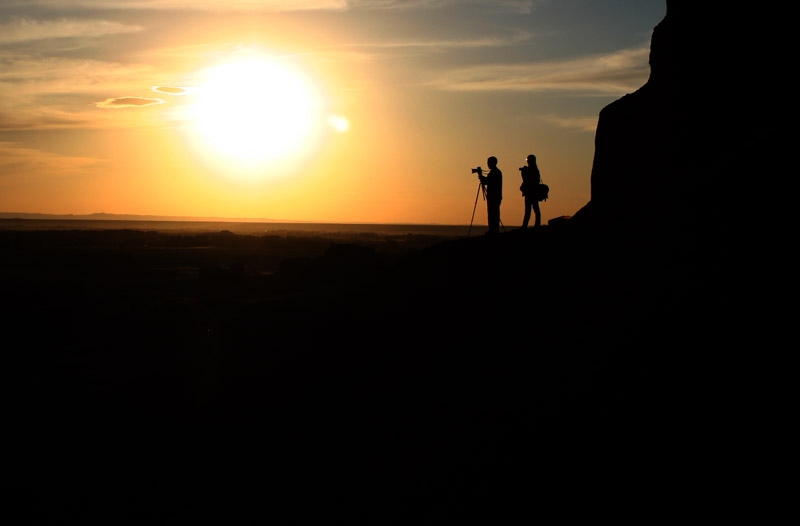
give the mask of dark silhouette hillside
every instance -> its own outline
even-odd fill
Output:
[[[756,263],[756,231],[744,208],[752,175],[777,163],[778,133],[760,82],[771,42],[738,37],[759,33],[769,14],[765,3],[743,11],[724,2],[669,1],[666,19],[653,32],[650,82],[602,110],[597,131],[591,201],[570,220],[532,230],[452,240],[394,254],[364,243],[336,242],[290,253],[282,261],[251,239],[227,233],[207,237],[202,245],[144,250],[165,240],[154,234],[130,235],[111,249],[84,242],[37,243],[34,236],[3,237],[9,323],[24,337],[17,350],[31,360],[33,382],[25,401],[33,451],[25,471],[36,487],[35,509],[54,523],[109,519],[132,524],[212,520],[218,523],[299,522],[311,517],[327,524],[443,524],[469,518],[500,525],[515,516],[531,521],[556,508],[560,517],[577,507],[594,514],[638,512],[680,517],[701,499],[675,497],[675,476],[682,495],[707,494],[708,485],[736,496],[729,456],[740,453],[732,424],[748,418],[756,408],[741,372],[756,367],[751,357],[770,342],[759,329],[761,289],[746,277]],[[258,266],[269,265],[275,273],[253,274]],[[738,517],[752,511],[740,503]]]
[[[653,31],[650,57],[651,73],[649,81],[640,89],[614,102],[602,110],[596,135],[596,148],[592,176],[592,201],[584,214],[592,216],[595,223],[622,228],[662,229],[695,232],[699,229],[731,229],[738,232],[752,224],[754,218],[737,200],[753,200],[751,189],[760,174],[769,174],[785,154],[780,149],[782,140],[777,127],[782,101],[771,94],[767,81],[782,65],[780,17],[774,10],[733,8],[722,2],[689,2],[669,0],[665,19]]]

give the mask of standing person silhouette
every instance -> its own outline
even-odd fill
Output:
[[[494,235],[499,233],[500,219],[500,209],[502,197],[502,172],[497,166],[497,158],[493,156],[488,158],[487,163],[490,169],[486,176],[478,175],[481,184],[485,185],[486,193],[488,220],[489,230],[486,234]]]
[[[524,197],[524,206],[525,210],[521,229],[527,229],[532,209],[535,215],[534,227],[539,227],[541,224],[541,216],[537,188],[541,181],[541,176],[536,161],[535,155],[531,154],[527,156],[527,166],[520,168],[522,180],[522,184],[520,188]]]

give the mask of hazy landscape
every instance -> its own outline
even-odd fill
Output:
[[[18,408],[31,425],[34,454],[21,471],[47,496],[42,508],[63,517],[64,508],[99,518],[130,505],[131,490],[143,500],[119,521],[244,520],[266,491],[273,515],[351,517],[399,523],[472,515],[498,518],[518,507],[500,511],[493,507],[509,497],[523,503],[529,470],[567,476],[556,467],[587,461],[585,455],[606,442],[600,436],[634,426],[639,434],[664,417],[665,403],[680,408],[702,386],[683,380],[680,393],[663,388],[685,356],[673,347],[699,327],[692,323],[651,338],[691,311],[717,304],[715,283],[699,280],[705,266],[654,263],[674,249],[656,245],[631,251],[625,240],[596,238],[568,225],[502,233],[499,238],[363,232],[237,234],[230,231],[188,231],[146,228],[37,228],[0,230],[0,276],[5,297],[4,319],[24,360],[32,366],[31,384]],[[550,457],[544,450],[582,439],[594,436],[568,459]],[[587,267],[583,254],[601,247],[618,254],[603,264]],[[84,481],[77,496],[69,487],[77,475]]]
[[[450,237],[467,236],[470,232],[469,225],[411,224],[330,223],[283,221],[259,219],[210,218],[122,215],[112,214],[93,214],[81,216],[67,215],[4,213],[0,212],[0,230],[120,230],[124,229],[145,231],[199,233],[209,233],[228,231],[238,234],[251,234],[310,235],[317,234],[334,235],[361,234],[396,235],[417,234]],[[474,232],[478,233],[481,229],[476,225]]]
[[[391,513],[391,520],[405,521],[419,512],[457,514],[482,510],[463,502],[454,509],[442,494],[483,479],[486,468],[506,482],[481,489],[492,500],[514,487],[518,462],[540,464],[527,440],[554,440],[565,428],[540,429],[531,415],[554,420],[561,413],[604,422],[637,401],[625,392],[641,382],[631,374],[644,364],[619,369],[610,384],[603,341],[619,336],[613,347],[618,354],[641,338],[650,307],[618,328],[587,318],[592,307],[574,295],[597,289],[590,275],[572,277],[577,251],[568,247],[584,236],[550,228],[502,233],[501,238],[360,232],[236,234],[229,230],[203,232],[136,228],[53,228],[53,222],[33,229],[0,230],[0,276],[5,298],[4,319],[24,360],[32,366],[32,381],[19,408],[31,425],[35,455],[22,474],[46,489],[48,509],[61,510],[76,498],[68,488],[75,473],[92,483],[77,502],[91,502],[92,513],[109,512],[128,499],[117,493],[146,483],[147,504],[125,519],[135,521],[154,513],[162,520],[216,513],[236,516],[228,501],[262,489],[301,506],[306,497],[345,514],[355,506],[367,516],[382,517],[396,499],[415,499]],[[535,284],[519,280],[535,256],[546,278]],[[511,443],[517,452],[509,464],[491,459]],[[528,301],[546,302],[550,309],[529,311]],[[611,284],[619,302],[630,301],[625,290]],[[232,478],[240,482],[232,493],[218,483]],[[95,486],[101,480],[115,481],[112,487]],[[244,483],[245,476],[256,476],[260,483]]]

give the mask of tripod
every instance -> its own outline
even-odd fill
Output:
[[[468,233],[468,238],[470,235],[472,226],[477,205],[478,199],[482,192],[484,201],[486,200],[486,192],[483,182],[479,181],[478,191],[476,195],[472,216]]]
[[[486,190],[483,182],[479,181],[479,185],[475,200],[475,204],[474,204],[472,216],[468,232],[468,238],[470,235],[478,200],[478,198],[482,193],[483,197],[483,200],[486,201]],[[500,219],[500,224],[505,232],[505,227]]]

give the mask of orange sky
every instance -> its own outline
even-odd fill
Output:
[[[551,199],[542,206],[545,219],[574,213],[588,201],[596,115],[603,106],[642,85],[648,76],[647,56],[650,34],[666,10],[663,0],[502,1],[394,0],[230,1],[222,11],[211,1],[123,0],[9,0],[0,7],[0,211],[66,214],[108,213],[261,218],[326,222],[469,223],[478,183],[469,170],[495,155],[506,178],[502,216],[505,226],[517,226],[523,217],[518,168],[528,153],[536,153],[544,180],[551,188]],[[485,225],[484,206],[475,221]]]

